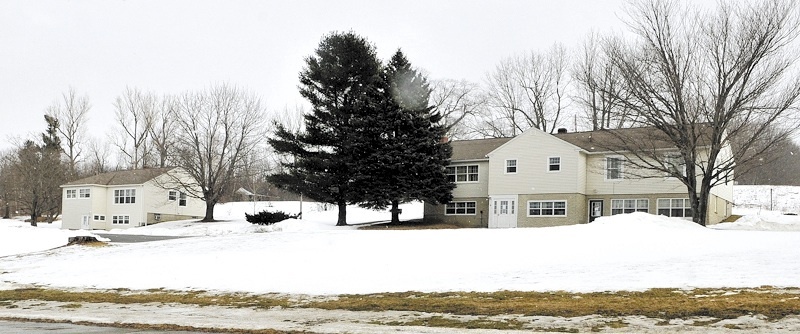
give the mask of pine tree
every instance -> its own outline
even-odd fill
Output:
[[[349,31],[348,33],[332,33],[324,37],[314,55],[306,58],[306,66],[300,75],[300,94],[312,104],[312,113],[305,115],[305,132],[293,133],[276,123],[276,136],[269,140],[276,152],[293,158],[282,166],[284,170],[270,177],[270,181],[282,188],[298,192],[318,201],[337,204],[339,211],[337,225],[346,225],[346,205],[363,202],[364,192],[358,185],[363,185],[365,179],[370,177],[363,164],[364,159],[371,153],[378,133],[373,123],[375,114],[380,111],[384,93],[384,82],[381,78],[381,64],[372,45],[365,39]]]
[[[382,113],[376,114],[373,123],[381,132],[377,145],[365,162],[365,166],[370,166],[373,177],[364,179],[370,184],[363,185],[366,199],[362,206],[377,208],[391,206],[392,223],[399,224],[399,203],[415,200],[423,200],[436,204],[451,201],[453,184],[447,180],[445,169],[449,163],[452,150],[449,143],[444,139],[447,130],[440,124],[441,116],[435,112],[429,102],[431,90],[425,77],[413,68],[402,52],[398,49],[383,72],[383,79],[387,88],[384,92],[384,109]]]

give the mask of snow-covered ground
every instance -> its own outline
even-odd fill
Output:
[[[31,224],[20,220],[12,219],[0,219],[0,257],[8,256],[18,254],[22,254],[50,249],[66,245],[69,237],[81,235],[90,235],[91,233],[87,231],[76,231],[60,230],[61,222],[57,221],[51,224],[45,223],[39,223],[37,228],[29,225]]]
[[[244,221],[243,212],[252,212],[254,203],[231,203],[219,206],[217,217],[230,219],[219,223],[172,222],[128,230],[123,233],[178,235],[197,235],[201,237],[134,244],[113,244],[107,247],[72,247],[0,259],[0,285],[35,284],[56,287],[120,288],[139,289],[162,288],[180,290],[193,289],[263,293],[329,294],[404,291],[429,291],[562,290],[582,292],[616,290],[641,290],[659,287],[685,288],[718,287],[797,286],[800,279],[800,234],[786,227],[780,231],[762,231],[760,225],[743,222],[704,228],[687,221],[639,213],[601,218],[590,224],[547,228],[510,229],[404,230],[358,230],[351,227],[335,227],[336,210],[304,208],[304,219],[285,221],[269,227],[258,227]],[[349,207],[350,223],[389,219],[389,213]],[[798,216],[762,215],[758,219],[777,219],[773,223],[783,226],[800,226]],[[404,218],[421,217],[421,204],[404,206]],[[2,235],[28,240],[39,238],[6,227]],[[299,205],[295,203],[272,203],[274,208],[292,212],[278,205]]]

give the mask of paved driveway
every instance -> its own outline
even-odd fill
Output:
[[[120,243],[133,243],[155,241],[175,239],[184,238],[188,238],[184,236],[161,236],[141,235],[113,234],[95,233],[95,234],[104,238],[108,238],[111,242]]]

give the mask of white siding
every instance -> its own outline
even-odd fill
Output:
[[[81,189],[91,188],[87,186],[72,186],[62,188],[62,228],[69,229],[80,229],[82,216],[87,215],[91,215],[93,201],[95,197],[94,189],[91,190],[90,198],[67,198],[67,190],[76,190],[76,194]]]
[[[489,174],[490,181],[488,191],[490,195],[509,194],[582,193],[586,190],[583,178],[585,161],[585,156],[581,153],[579,148],[575,146],[537,129],[531,129],[517,137],[490,153]],[[548,161],[550,157],[560,157],[561,162],[560,171],[554,172],[548,171]],[[505,174],[505,161],[510,159],[517,159],[517,174]]]
[[[187,195],[186,200],[186,206],[179,206],[179,196],[173,201],[169,200],[168,195],[170,188],[179,192],[182,191],[185,193],[187,192],[176,185],[170,186],[169,178],[165,175],[157,177],[157,181],[149,181],[144,185],[145,197],[145,214],[150,213],[156,213],[164,215],[197,216],[201,217],[205,215],[205,202]],[[184,180],[189,176],[180,175]]]
[[[478,165],[479,171],[478,182],[457,182],[456,187],[453,191],[453,198],[474,197],[488,197],[489,173],[489,165],[488,161],[465,162],[455,161],[450,164],[450,166],[459,166]]]
[[[619,154],[592,154],[588,156],[586,171],[587,176],[586,187],[586,191],[588,195],[618,194],[644,194],[667,193],[678,193],[687,191],[685,186],[679,179],[658,176],[645,178],[637,177],[630,175],[630,169],[635,168],[629,163],[624,163],[623,179],[619,180],[606,180],[605,171],[605,160],[606,156],[615,155]]]

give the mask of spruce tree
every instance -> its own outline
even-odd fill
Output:
[[[447,130],[441,124],[441,115],[435,112],[429,102],[431,90],[424,76],[413,68],[402,52],[398,50],[383,71],[383,78],[385,85],[383,111],[375,115],[373,123],[381,132],[371,154],[365,161],[365,165],[371,168],[369,172],[374,177],[363,179],[368,183],[360,187],[365,190],[365,200],[361,206],[376,208],[391,206],[393,224],[399,223],[399,203],[415,200],[424,200],[434,204],[449,202],[452,198],[453,184],[447,180],[445,169],[449,163],[452,150],[449,143],[444,139]]]
[[[275,151],[291,158],[283,166],[283,171],[269,177],[270,181],[282,188],[298,192],[318,201],[336,204],[339,210],[337,225],[346,225],[346,205],[363,202],[365,192],[359,188],[370,175],[364,169],[363,160],[372,152],[378,131],[373,123],[375,114],[381,111],[384,94],[384,82],[381,77],[382,66],[372,45],[365,39],[349,31],[348,33],[332,33],[324,37],[314,54],[306,59],[306,66],[300,74],[300,94],[312,104],[311,113],[305,115],[305,132],[293,133],[276,123],[276,136],[269,140]]]

